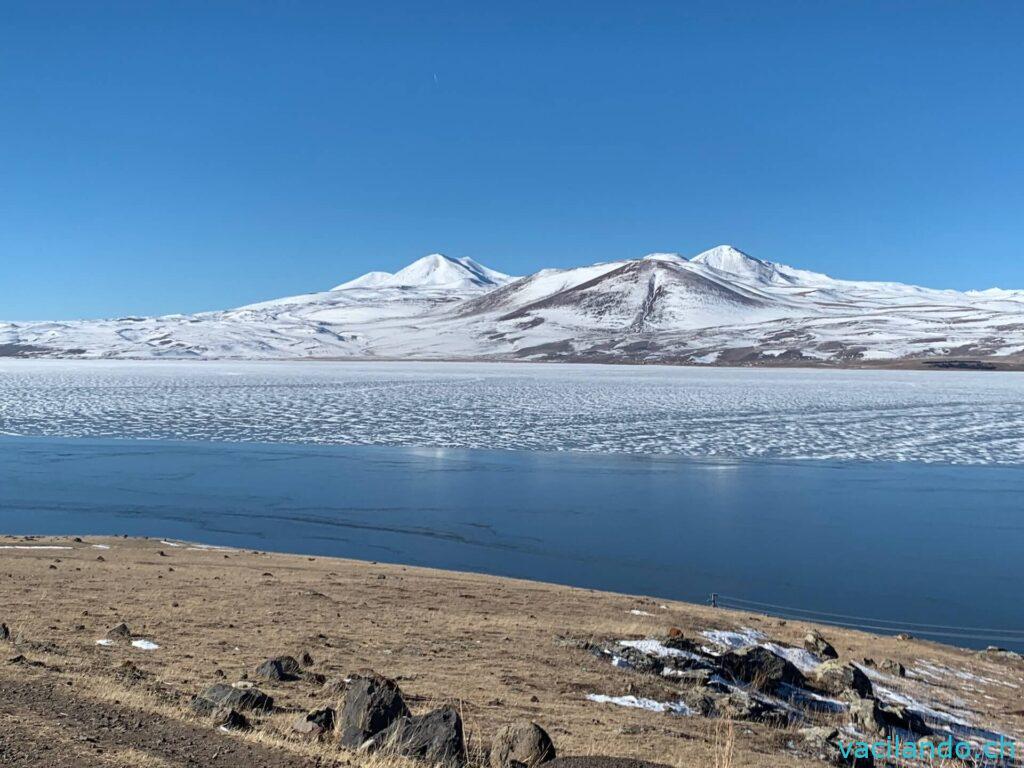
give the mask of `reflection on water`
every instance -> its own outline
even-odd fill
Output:
[[[0,531],[6,533],[151,535],[246,547],[381,560],[498,574],[703,602],[711,592],[820,611],[921,623],[1012,628],[1019,619],[1012,589],[1022,578],[1024,469],[856,463],[689,461],[668,458],[413,448],[190,443],[19,438],[0,440]],[[1015,645],[997,638],[946,638],[964,645]]]

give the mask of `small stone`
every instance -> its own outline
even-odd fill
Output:
[[[126,623],[122,622],[117,625],[108,631],[106,638],[112,640],[123,640],[132,638],[132,634]]]
[[[335,710],[327,708],[312,711],[295,719],[291,725],[291,731],[307,740],[318,740],[325,734],[333,730],[335,723]]]
[[[886,659],[881,662],[880,667],[881,670],[888,673],[901,678],[906,677],[906,668],[900,663],[892,659]]]

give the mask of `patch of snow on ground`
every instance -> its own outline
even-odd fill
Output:
[[[660,641],[648,639],[646,640],[624,640],[618,641],[618,645],[633,648],[643,653],[661,658],[671,657],[678,658],[686,658],[700,660],[700,656],[690,652],[665,646]]]
[[[114,641],[107,638],[102,638],[104,639],[99,639],[95,641],[96,645],[106,647],[110,647],[114,645]]]
[[[674,702],[661,702],[654,700],[630,695],[626,696],[610,696],[598,694],[588,694],[586,698],[592,702],[612,704],[625,707],[642,709],[654,712],[666,712],[679,715],[690,716],[694,714],[693,710],[682,701]]]
[[[68,546],[44,545],[0,545],[0,549],[9,550],[70,550],[74,547]]]
[[[758,630],[744,627],[736,631],[722,630],[706,630],[699,633],[704,637],[717,646],[726,650],[733,650],[761,644],[767,637]]]
[[[160,646],[154,642],[146,639],[139,639],[131,641],[132,646],[141,650],[156,650],[160,648]]]
[[[804,649],[796,647],[784,646],[769,642],[759,644],[764,648],[789,661],[803,673],[807,673],[814,669],[822,663],[820,659],[814,654]]]

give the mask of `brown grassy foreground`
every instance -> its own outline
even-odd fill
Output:
[[[367,666],[398,680],[416,712],[442,701],[455,702],[463,714],[471,749],[478,754],[499,726],[516,718],[532,719],[548,729],[562,755],[602,754],[646,759],[677,767],[823,765],[786,749],[792,734],[755,723],[726,724],[702,718],[685,718],[589,702],[587,693],[627,694],[633,677],[577,649],[557,642],[558,637],[637,638],[664,633],[674,625],[691,637],[706,628],[756,627],[780,642],[796,644],[811,625],[688,604],[477,575],[327,558],[170,546],[157,540],[40,538],[0,538],[0,547],[50,545],[71,549],[0,549],[0,617],[22,641],[19,645],[0,643],[0,764],[60,766],[246,766],[367,765],[374,759],[345,753],[330,744],[307,745],[285,736],[289,714],[274,715],[248,735],[220,733],[188,712],[190,697],[222,676],[228,682],[239,680],[270,655],[311,653],[315,671],[333,679]],[[978,676],[969,683],[936,681],[933,699],[957,701],[985,724],[1019,736],[1024,729],[1021,666],[950,647],[821,627],[844,659],[892,658],[912,667],[921,659]],[[320,686],[304,681],[258,685],[279,704],[298,712],[325,703]],[[100,647],[94,642],[120,621],[161,648]],[[18,652],[27,662],[4,663]]]

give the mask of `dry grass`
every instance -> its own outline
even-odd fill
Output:
[[[73,679],[77,693],[168,718],[190,719],[183,702],[224,674],[227,683],[241,678],[268,656],[309,650],[315,660],[314,670],[332,679],[367,666],[397,679],[418,713],[442,702],[455,702],[462,713],[472,754],[482,755],[496,729],[513,719],[532,719],[549,730],[561,754],[605,754],[646,759],[678,767],[769,768],[818,764],[775,748],[786,734],[755,723],[730,724],[632,710],[586,701],[586,693],[624,694],[631,677],[556,640],[563,635],[598,640],[662,634],[673,625],[691,636],[704,628],[758,627],[778,641],[798,644],[809,624],[668,601],[475,575],[325,558],[173,548],[155,541],[105,539],[111,550],[90,549],[93,539],[71,551],[4,550],[0,556],[0,619],[32,641],[53,646],[51,651],[31,653]],[[919,656],[998,679],[1001,667],[964,651],[917,641],[906,642],[838,629],[822,628],[843,658],[893,658],[911,667]],[[968,701],[984,718],[1013,732],[1021,723],[1006,713],[1019,708],[1011,688],[978,684],[975,690],[936,690]],[[286,735],[291,715],[278,715],[264,721],[256,732],[238,737],[324,761],[338,759],[334,746],[301,743]],[[301,683],[259,684],[282,706],[295,713],[328,704],[318,686]],[[160,643],[159,651],[96,647],[95,640],[122,619],[138,634]],[[126,659],[145,672],[144,683],[126,686],[115,674]]]
[[[733,768],[735,761],[736,741],[734,723],[730,720],[717,719],[714,725],[714,741],[713,762],[710,768]]]

